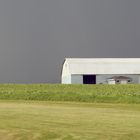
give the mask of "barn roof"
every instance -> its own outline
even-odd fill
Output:
[[[140,74],[140,58],[66,58],[64,64],[68,65],[67,66],[67,71],[71,74]],[[63,69],[64,71],[65,69],[65,65]]]
[[[138,63],[136,62],[140,63],[140,58],[65,58],[65,62],[66,61],[69,63],[132,63],[130,62],[134,63]]]

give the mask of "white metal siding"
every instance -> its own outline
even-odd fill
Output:
[[[71,75],[71,80],[72,84],[83,84],[83,76],[81,75]]]

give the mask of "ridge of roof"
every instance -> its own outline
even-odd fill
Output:
[[[66,60],[71,59],[71,60],[75,59],[79,60],[78,59],[80,60],[81,59],[140,59],[140,58],[65,58]]]
[[[112,62],[117,63],[119,62],[120,63],[124,62],[131,63],[131,62],[134,63],[138,62],[139,64],[140,62],[140,58],[65,58],[65,61],[72,63],[76,62],[79,63],[88,63],[86,62],[93,63],[97,63],[95,62],[100,63],[111,63],[109,62],[114,63]]]

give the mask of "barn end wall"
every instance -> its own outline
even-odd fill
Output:
[[[64,84],[72,84],[71,79],[71,75],[66,75],[68,76],[62,76],[62,78],[61,83]]]
[[[64,62],[62,70],[61,81],[62,84],[71,84],[72,83],[71,80],[71,75],[69,71],[69,66],[65,60]]]

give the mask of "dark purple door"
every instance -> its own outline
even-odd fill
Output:
[[[83,75],[83,84],[96,84],[96,75]]]

